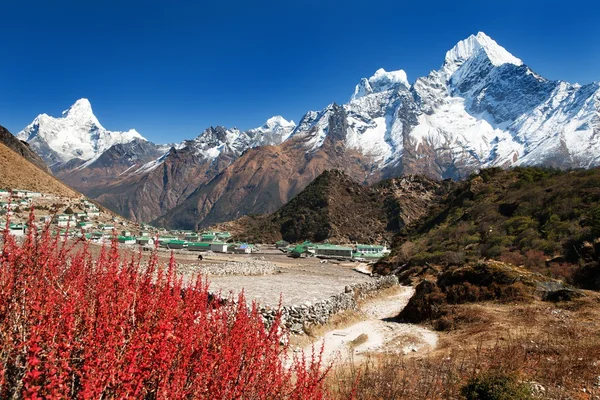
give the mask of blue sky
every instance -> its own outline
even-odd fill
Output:
[[[88,97],[100,122],[110,130],[136,129],[150,140],[157,142],[172,142],[194,137],[211,124],[245,129],[261,125],[270,116],[279,114],[297,122],[307,110],[319,110],[331,102],[346,103],[360,77],[369,77],[378,68],[405,70],[411,82],[441,65],[446,51],[470,34],[483,31],[546,78],[585,83],[600,80],[600,7],[591,1],[412,1],[230,1],[24,0],[6,0],[2,6],[2,34],[0,38],[0,122],[15,134],[42,112],[57,116],[78,98]]]

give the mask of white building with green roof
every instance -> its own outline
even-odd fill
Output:
[[[319,257],[331,257],[348,258],[352,258],[353,252],[353,248],[351,247],[337,245],[327,244],[319,244],[315,246],[315,255]]]

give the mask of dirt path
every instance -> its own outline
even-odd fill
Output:
[[[411,287],[399,286],[397,292],[367,302],[361,306],[361,310],[367,319],[363,321],[344,328],[330,331],[313,344],[315,351],[319,351],[324,343],[323,361],[327,363],[338,360],[346,360],[351,354],[355,361],[371,353],[399,353],[406,354],[414,352],[422,353],[430,351],[436,347],[438,338],[436,333],[427,329],[411,324],[393,322],[387,319],[397,316],[406,305],[415,290]],[[308,356],[312,353],[313,345],[304,347],[304,354]],[[365,335],[362,340],[356,340],[360,335]]]

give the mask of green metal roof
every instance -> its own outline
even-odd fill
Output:
[[[211,243],[205,242],[193,242],[188,244],[188,247],[210,247]]]
[[[358,249],[365,248],[378,249],[382,249],[385,247],[381,245],[370,245],[358,244],[357,247]]]
[[[299,253],[299,254],[303,253],[307,251],[305,246],[301,245],[297,245],[290,250],[290,251],[295,253]]]
[[[179,240],[173,239],[175,240],[171,240],[163,242],[163,243],[168,244],[179,244],[184,245],[182,244],[187,244],[188,242],[184,240]]]
[[[337,250],[341,250],[348,251],[348,250],[352,251],[353,249],[350,247],[341,246],[337,245],[329,244],[319,244],[314,246],[317,249],[324,249]]]

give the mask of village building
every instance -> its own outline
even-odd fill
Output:
[[[225,242],[231,238],[231,234],[229,232],[225,231],[226,232],[215,232],[216,237],[219,241],[223,241]]]
[[[229,251],[235,254],[250,254],[252,251],[252,245],[251,245],[247,243],[239,243],[232,246],[230,246],[230,250]]]
[[[162,247],[166,247],[168,249],[182,249],[187,247],[188,243],[183,240],[174,239],[170,240],[164,241],[160,243]]]
[[[210,250],[216,252],[223,253],[227,253],[228,249],[228,244],[221,242],[212,242],[210,245]]]
[[[205,242],[189,242],[188,245],[187,249],[190,251],[199,251],[203,252],[210,251],[211,249],[211,243]]]
[[[189,233],[185,234],[185,240],[191,242],[198,242],[199,240],[199,235],[195,233]]]
[[[103,232],[93,232],[92,235],[92,239],[97,240],[108,239],[112,236],[110,234]]]
[[[81,229],[89,229],[93,228],[94,225],[90,222],[86,221],[82,221],[77,223],[77,227]]]
[[[378,245],[368,245],[358,244],[356,247],[356,251],[360,253],[367,254],[371,254],[384,253],[388,252],[387,248],[386,246]]]
[[[23,224],[9,224],[8,231],[9,234],[17,237],[24,236],[25,234],[25,225]]]
[[[200,237],[201,241],[204,242],[211,242],[215,241],[216,237],[216,235],[212,232],[203,232]]]
[[[55,216],[54,217],[53,222],[58,226],[60,227],[75,226],[76,222],[76,218],[73,215],[69,214],[59,214]]]
[[[301,244],[289,247],[289,252],[292,256],[297,258],[300,257],[306,257],[315,255],[315,248],[316,246],[312,243],[308,241],[306,241]]]
[[[117,238],[118,242],[122,244],[131,245],[136,244],[136,238],[131,236],[118,236]]]
[[[152,245],[154,244],[154,240],[148,236],[141,236],[137,238],[136,242],[140,245]]]
[[[169,235],[161,235],[158,239],[159,243],[166,242],[173,240],[177,240],[178,239],[177,236]]]
[[[386,246],[378,245],[365,245],[359,244],[356,246],[356,250],[352,256],[357,259],[376,260],[381,258],[390,253]]]
[[[353,254],[353,248],[349,247],[329,244],[319,244],[315,246],[315,255],[318,257],[327,257],[352,258]]]

